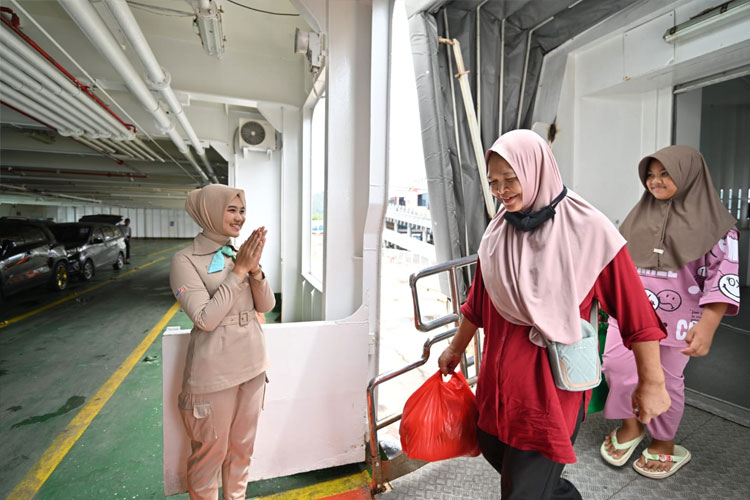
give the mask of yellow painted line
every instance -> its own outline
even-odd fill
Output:
[[[81,291],[73,293],[53,302],[31,311],[4,321],[0,321],[0,329],[28,318],[58,305],[64,303],[82,295],[88,293],[113,282],[161,261],[167,259],[166,256],[154,260],[113,277],[106,281],[99,283]]]
[[[187,246],[185,242],[182,242],[182,243],[163,249],[159,251],[148,254],[147,253],[147,257],[149,257],[157,255],[174,249],[180,247],[185,247]]]
[[[369,485],[371,480],[370,474],[366,470],[359,473],[333,480],[328,481],[297,489],[262,497],[257,497],[253,500],[314,500],[348,492]]]
[[[59,435],[36,463],[10,493],[6,500],[31,500],[35,495],[96,416],[153,342],[164,329],[179,308],[179,304],[176,301],[136,348],[89,401],[78,413]]]

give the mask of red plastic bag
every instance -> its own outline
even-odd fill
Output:
[[[453,374],[447,382],[442,381],[442,374],[438,371],[410,396],[405,405],[400,426],[400,438],[403,452],[412,459],[428,461],[437,461],[462,456],[477,456],[480,452],[476,436],[477,430],[478,410],[475,397],[463,375],[459,372]]]

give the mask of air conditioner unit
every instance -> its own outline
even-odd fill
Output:
[[[277,150],[276,131],[270,123],[262,120],[246,119],[239,119],[238,140],[240,150],[266,151]]]

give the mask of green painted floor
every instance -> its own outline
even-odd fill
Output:
[[[56,293],[40,288],[10,297],[0,307],[0,324],[73,294],[103,283],[99,288],[29,317],[0,328],[0,440],[3,444],[0,456],[0,498],[5,498],[36,462],[75,415],[140,343],[175,302],[169,287],[169,262],[173,254],[189,244],[190,240],[135,240],[132,246],[131,264],[121,271],[101,269],[88,284],[74,278],[65,292]],[[161,398],[162,390],[161,335],[151,346],[41,488],[35,499],[165,498],[162,487],[162,443]],[[168,324],[189,328],[193,325],[181,310]],[[262,491],[278,491],[280,486],[261,483],[257,485]],[[148,263],[147,267],[124,274]],[[279,316],[269,315],[270,322]],[[188,495],[171,497],[180,500]]]
[[[143,240],[132,243],[132,264],[121,271],[99,269],[91,283],[72,280],[68,290],[60,294],[41,288],[8,298],[0,311],[0,323],[101,283],[107,283],[97,289],[0,329],[0,441],[4,445],[0,458],[0,498],[5,498],[76,414],[138,345],[174,302],[168,283],[169,260],[174,253],[188,244],[188,240]],[[161,365],[159,361],[161,343],[160,336],[147,352],[156,359],[139,363],[43,486],[36,498],[47,499],[161,498]],[[119,279],[111,279],[150,262],[154,263]]]
[[[0,499],[8,495],[72,419],[140,343],[175,302],[168,283],[169,262],[173,254],[189,244],[190,240],[136,240],[132,247],[131,265],[119,272],[109,269],[98,271],[91,283],[72,280],[69,289],[62,293],[55,293],[42,288],[11,297],[0,308],[0,324],[77,292],[105,283],[95,290],[21,320],[0,328],[0,440],[3,452],[0,456]],[[161,339],[159,335],[86,430],[44,483],[35,499],[164,499],[162,476],[162,384]],[[254,483],[248,490],[250,496],[267,495],[360,470],[343,468],[323,474],[310,474]],[[193,323],[180,310],[168,324],[191,328]],[[277,312],[267,315],[268,322],[278,319]],[[121,277],[117,277],[151,262],[148,266]],[[187,494],[170,498],[187,499]]]

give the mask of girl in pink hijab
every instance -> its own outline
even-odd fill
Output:
[[[542,338],[571,345],[581,338],[580,318],[588,318],[594,298],[603,309],[620,320],[624,344],[633,350],[641,378],[631,400],[640,420],[647,423],[670,406],[659,361],[658,341],[666,335],[644,292],[622,238],[606,217],[573,192],[564,188],[552,151],[543,139],[530,130],[517,130],[502,135],[487,153],[488,179],[493,195],[503,206],[487,228],[479,247],[476,273],[465,304],[461,308],[463,317],[457,333],[438,361],[442,373],[452,373],[479,326],[485,330],[483,361],[478,379],[476,396],[479,408],[478,437],[483,456],[501,475],[501,498],[506,499],[581,499],[578,489],[560,476],[565,464],[576,462],[573,444],[592,392],[570,392],[556,388]]]

